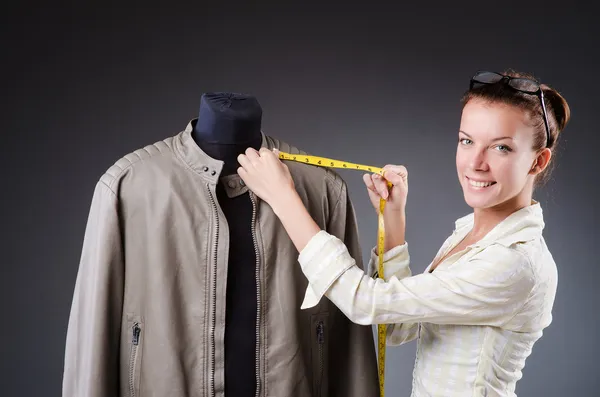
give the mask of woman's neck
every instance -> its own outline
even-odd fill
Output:
[[[484,237],[488,233],[497,225],[513,213],[527,206],[531,205],[532,201],[531,195],[522,194],[498,205],[488,208],[474,208],[474,222],[473,227],[470,233],[471,238],[478,240]]]

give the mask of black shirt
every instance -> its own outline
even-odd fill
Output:
[[[229,230],[229,257],[227,275],[225,335],[225,397],[254,397],[256,392],[256,338],[257,304],[256,255],[251,227],[253,206],[248,192],[233,198],[228,197],[222,184],[217,185],[217,198],[226,218]]]

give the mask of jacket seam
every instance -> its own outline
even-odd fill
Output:
[[[340,203],[342,198],[342,195],[345,189],[344,188],[344,183],[340,183],[339,191],[337,195],[336,203],[332,211],[328,220],[328,225],[331,218],[331,216],[335,214]]]
[[[172,148],[165,143],[169,150],[163,151],[157,147],[158,152],[153,154],[148,151],[146,147],[136,150],[122,157],[114,163],[108,170],[104,172],[101,179],[104,179],[104,176],[108,176],[110,181],[110,185],[103,181],[102,182],[114,192],[113,187],[114,183],[121,179],[121,178],[124,173],[135,165],[146,160],[154,158],[158,156],[164,156],[170,152],[174,152]],[[149,154],[146,159],[142,158],[137,152],[142,150]],[[110,175],[109,172],[111,168],[118,168],[119,172],[114,175]],[[126,165],[127,166],[122,167],[117,164],[122,160],[126,160],[130,163]],[[133,155],[137,156],[137,160],[132,161],[127,158],[129,155]],[[154,146],[165,141],[161,141],[149,146]]]
[[[112,188],[112,187],[108,185],[105,181],[101,180],[99,182],[105,186],[112,194],[115,198],[117,198],[117,194],[116,193]]]
[[[345,183],[343,179],[338,173],[333,170],[329,168],[324,169],[325,173],[325,177],[329,179],[332,182],[336,184],[338,189],[341,189]]]

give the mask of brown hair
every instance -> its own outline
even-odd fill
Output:
[[[468,91],[463,96],[461,101],[463,108],[471,99],[479,99],[495,103],[501,103],[517,107],[528,113],[535,131],[534,143],[532,148],[535,152],[546,147],[546,130],[543,119],[543,110],[538,96],[516,91],[506,84],[485,84]],[[554,89],[544,84],[540,84],[543,91],[551,139],[550,148],[554,155],[560,134],[570,120],[570,109],[566,100]],[[533,75],[508,69],[502,73],[506,76],[524,78],[538,81]],[[551,170],[550,164],[536,179],[536,184],[546,182]]]

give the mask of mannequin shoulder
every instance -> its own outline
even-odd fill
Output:
[[[173,143],[174,137],[167,138],[144,146],[134,150],[126,154],[114,162],[100,177],[100,181],[112,189],[124,179],[129,174],[131,174],[134,169],[142,174],[146,171],[150,171],[155,168],[167,158],[172,157],[173,151]]]
[[[293,178],[297,188],[328,189],[332,189],[337,190],[345,188],[346,184],[344,180],[333,168],[321,167],[301,162],[286,160],[282,160],[288,167]],[[270,149],[276,148],[283,152],[301,155],[314,155],[284,141],[270,136],[266,136],[267,147]]]

